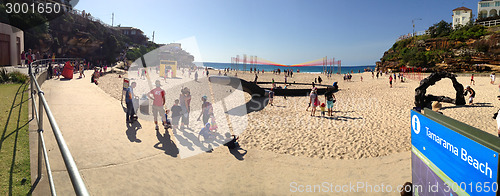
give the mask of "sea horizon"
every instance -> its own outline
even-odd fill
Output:
[[[261,64],[245,64],[247,65],[241,64],[221,63],[213,62],[194,62],[196,66],[201,67],[206,67],[211,68],[217,70],[222,70],[227,68],[239,70],[244,71],[249,71],[251,67],[261,71],[263,70],[267,72],[272,71],[277,69],[281,69],[282,71],[286,69],[291,69],[296,73],[298,69],[302,73],[319,73],[323,72],[323,66],[319,65],[320,66],[294,66],[290,67],[269,65]],[[368,68],[374,70],[377,65],[341,65],[341,74],[352,73],[364,72],[364,69]],[[338,72],[338,65],[333,65],[333,72],[336,73]],[[332,66],[327,66],[328,70],[331,70]]]

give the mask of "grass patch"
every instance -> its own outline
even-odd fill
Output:
[[[28,195],[31,188],[30,166],[29,145],[29,124],[28,126],[29,85],[27,84],[0,84],[0,195]]]

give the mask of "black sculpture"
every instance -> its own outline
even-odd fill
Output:
[[[464,90],[463,85],[459,83],[456,79],[456,75],[446,72],[440,72],[436,73],[433,73],[428,77],[420,81],[420,86],[415,89],[415,105],[418,110],[425,108],[423,107],[431,108],[432,101],[436,101],[450,103],[457,105],[464,105],[466,104],[464,96]],[[442,79],[443,78],[449,78],[453,82],[453,86],[456,91],[456,98],[454,99],[444,96],[425,95],[426,93],[426,89]]]

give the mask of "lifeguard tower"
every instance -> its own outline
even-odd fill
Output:
[[[171,78],[175,78],[176,77],[177,65],[177,61],[161,60],[160,61],[160,76],[168,77],[167,76],[165,72],[166,68],[170,67],[171,71]]]

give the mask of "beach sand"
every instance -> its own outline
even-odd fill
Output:
[[[276,96],[274,100],[274,106],[268,105],[260,111],[252,112],[247,115],[248,124],[240,136],[240,144],[250,149],[257,149],[282,154],[322,159],[356,159],[385,156],[396,153],[410,151],[410,109],[414,107],[414,90],[420,83],[416,80],[408,79],[403,83],[397,81],[393,84],[393,88],[389,88],[388,75],[372,78],[371,73],[354,73],[352,81],[344,81],[341,75],[335,75],[331,78],[319,74],[307,73],[295,73],[292,78],[288,78],[288,83],[312,83],[319,75],[324,80],[321,84],[331,84],[337,81],[340,89],[335,95],[338,102],[334,103],[333,117],[322,117],[318,107],[315,117],[310,116],[310,110],[306,111],[309,98],[305,96],[291,97]],[[494,135],[496,134],[496,123],[491,117],[500,106],[500,102],[495,98],[498,94],[498,86],[489,84],[489,77],[476,77],[476,85],[471,86],[476,92],[475,105],[469,106],[456,106],[452,104],[443,103],[442,112],[446,115]],[[120,101],[122,81],[116,74],[109,74],[101,77],[99,87]],[[455,93],[450,79],[444,79],[428,89],[427,93],[448,96],[454,98]],[[269,72],[259,75],[258,81],[270,82],[273,78],[277,82],[284,82],[284,74],[278,75]],[[255,74],[239,72],[237,76],[250,82],[254,80]],[[177,98],[179,93],[167,91],[167,105]],[[470,83],[470,76],[459,76],[457,80],[465,86]],[[193,94],[192,107],[197,109],[201,107],[199,97]],[[292,85],[291,88],[311,88],[311,85]],[[245,94],[245,101],[249,101],[251,95]],[[199,71],[200,80],[207,78]],[[320,101],[325,103],[324,96],[320,96]],[[234,76],[235,72],[231,72],[228,76]],[[187,71],[183,77],[187,77]],[[196,116],[200,113],[195,111]],[[362,75],[364,80],[360,81]]]
[[[200,82],[189,81],[185,77],[161,82],[166,89],[168,107],[178,97],[182,85],[191,88],[192,95],[191,128],[181,131],[155,132],[153,122],[142,118],[132,125],[126,125],[124,111],[120,103],[123,78],[119,78],[117,74],[110,73],[100,78],[97,86],[84,79],[61,81],[55,79],[47,81],[42,85],[47,100],[58,123],[85,183],[91,195],[217,195],[289,195],[298,192],[328,192],[358,195],[362,192],[378,195],[399,195],[397,187],[411,180],[410,125],[410,110],[413,106],[414,90],[419,82],[410,79],[405,83],[396,82],[393,88],[389,88],[388,75],[373,80],[370,73],[354,74],[352,82],[343,81],[340,75],[330,79],[322,77],[327,83],[339,82],[340,91],[335,94],[337,101],[334,107],[334,118],[321,118],[319,111],[314,118],[306,111],[307,97],[275,97],[275,106],[269,106],[242,116],[236,112],[239,104],[249,101],[250,97],[247,93],[217,85],[207,86],[207,77],[200,77]],[[490,118],[500,104],[496,98],[498,86],[489,84],[489,77],[476,77],[476,105],[456,107],[450,104],[444,104],[444,114],[495,135],[495,120]],[[207,95],[213,103],[220,134],[231,133],[240,134],[240,150],[230,151],[222,145],[224,138],[210,144],[214,150],[206,154],[206,145],[193,138],[203,124],[195,120],[200,113],[201,95]],[[45,136],[48,152],[58,194],[65,195],[74,195],[70,181],[52,132],[46,131]],[[444,79],[428,89],[429,94],[454,96],[450,80]],[[300,73],[288,81],[309,82],[319,75]],[[271,72],[259,76],[259,81],[270,80],[274,77],[277,82],[284,81],[283,76],[275,76]],[[231,116],[226,118],[220,102],[225,95],[225,105]],[[238,76],[250,81],[254,78],[253,74],[239,72]],[[464,85],[469,82],[469,75],[457,78]],[[136,79],[138,86],[145,85],[145,79]],[[44,123],[44,130],[50,130],[50,123]],[[390,187],[390,190],[380,190],[380,186]],[[375,190],[364,187],[359,186],[372,186]],[[364,81],[358,80],[362,74]]]

